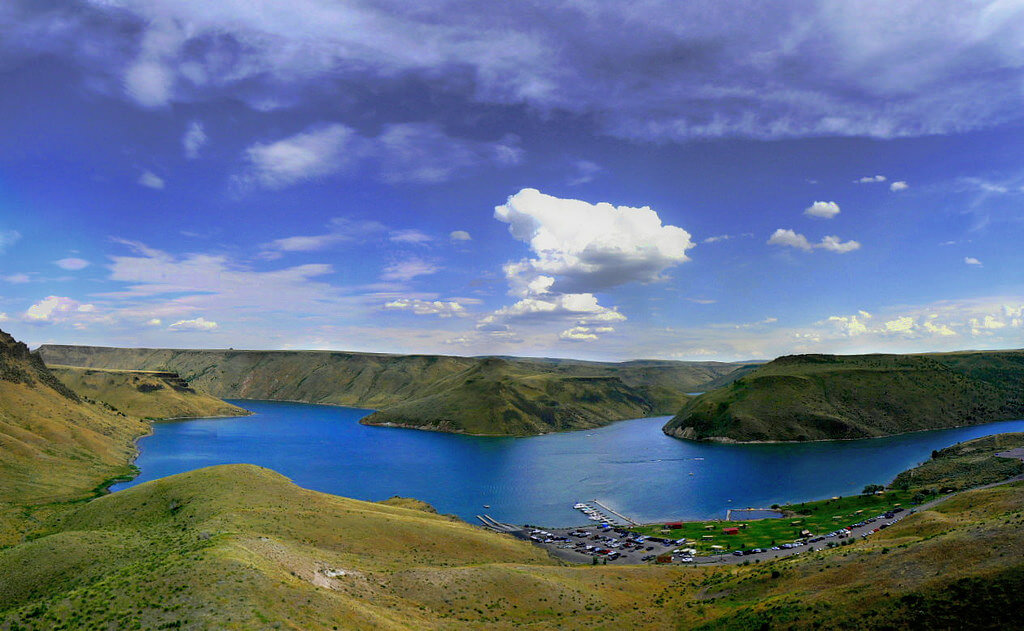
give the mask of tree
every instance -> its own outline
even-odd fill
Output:
[[[864,487],[862,494],[865,495],[872,495],[880,491],[884,491],[885,488],[884,485],[876,484],[869,484]]]

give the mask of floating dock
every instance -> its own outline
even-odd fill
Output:
[[[521,527],[503,523],[497,521],[488,515],[476,515],[476,518],[482,522],[484,526],[499,532],[508,532],[506,533],[517,532],[523,529]]]
[[[638,525],[636,522],[603,504],[599,501],[595,499],[588,502],[577,502],[574,506],[574,508],[584,513],[589,519],[593,521],[606,523],[617,526],[634,526]]]

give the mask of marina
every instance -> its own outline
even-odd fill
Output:
[[[588,502],[578,502],[572,507],[582,512],[590,520],[614,526],[634,526],[639,524],[631,519],[612,509],[595,499]]]

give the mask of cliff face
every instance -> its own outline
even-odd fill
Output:
[[[739,441],[791,441],[862,438],[983,423],[1024,417],[1024,350],[921,355],[867,355],[855,356],[805,355],[781,357],[726,386],[690,400],[663,429],[667,434],[686,439],[713,439]]]
[[[703,385],[737,370],[734,364],[645,361],[612,363],[490,357],[485,358],[421,355],[392,355],[342,352],[133,349],[46,345],[39,350],[49,363],[98,368],[176,371],[191,384],[218,397],[285,400],[366,407],[379,410],[363,422],[478,434],[522,435],[599,426],[615,420],[670,413],[687,400],[686,392],[700,390]]]

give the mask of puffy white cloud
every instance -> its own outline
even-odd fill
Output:
[[[779,228],[772,234],[767,242],[770,245],[775,245],[800,249],[806,251],[810,251],[814,248],[804,235],[797,233],[791,229],[783,229]]]
[[[219,327],[218,323],[213,321],[207,320],[202,316],[192,319],[180,320],[169,325],[168,329],[174,331],[182,331],[205,332],[213,331]]]
[[[857,314],[846,316],[832,316],[827,319],[826,322],[833,324],[840,332],[847,336],[851,337],[863,334],[868,332],[868,328],[866,322],[872,318],[872,314],[862,310]]]
[[[148,320],[144,323],[148,326],[158,327],[161,326],[163,321],[159,318],[152,318]]]
[[[165,188],[165,182],[163,179],[152,172],[147,170],[140,175],[137,181],[139,185],[156,190],[160,190]]]
[[[472,240],[471,235],[467,231],[461,230],[454,230],[449,235],[449,239],[454,242],[463,242]]]
[[[909,184],[905,181],[895,181],[890,184],[890,191],[897,192],[905,190],[909,188]]]
[[[840,254],[851,252],[860,248],[860,243],[856,241],[852,240],[844,242],[837,236],[830,235],[824,237],[816,247]]]
[[[384,308],[394,310],[406,310],[418,315],[436,315],[443,318],[448,318],[454,316],[463,316],[467,314],[463,305],[456,301],[428,301],[416,299],[407,299],[403,298],[385,303]]]
[[[20,240],[21,235],[18,231],[12,230],[0,230],[0,254],[4,253],[6,250]]]
[[[979,259],[972,257],[964,257],[964,263],[968,265],[975,266],[983,266]]]
[[[837,236],[830,235],[825,237],[817,244],[811,244],[805,236],[790,229],[779,229],[775,230],[766,244],[794,248],[809,252],[816,248],[841,254],[850,252],[860,248],[860,243],[852,240],[844,242]]]
[[[523,319],[545,319],[569,316],[577,319],[582,323],[613,322],[623,321],[627,318],[616,309],[601,306],[595,296],[589,293],[580,294],[554,294],[542,297],[530,297],[524,298],[511,305],[497,310],[494,315],[512,320]]]
[[[54,261],[54,264],[65,270],[72,271],[82,270],[90,265],[90,262],[84,259],[73,257],[69,257]]]
[[[182,139],[182,144],[186,158],[195,159],[199,157],[200,150],[209,140],[202,123],[198,121],[193,121],[188,125]]]
[[[558,337],[563,340],[576,341],[594,341],[598,339],[598,336],[590,331],[589,327],[577,326],[561,332]]]
[[[522,296],[530,282],[542,275],[554,278],[550,291],[571,293],[607,289],[631,282],[651,282],[662,280],[665,270],[689,260],[686,251],[694,246],[689,233],[682,228],[663,224],[657,213],[649,207],[638,208],[558,198],[527,188],[510,197],[505,205],[495,207],[495,218],[508,224],[513,237],[528,244],[535,256],[506,266],[506,275]]]
[[[942,337],[956,336],[958,334],[946,324],[938,323],[932,321],[939,316],[936,315],[930,316],[921,325],[925,332],[931,335],[936,335]]]
[[[803,214],[813,217],[829,219],[833,218],[840,213],[840,207],[835,201],[815,201],[809,207],[805,209]]]
[[[916,325],[915,318],[909,316],[905,316],[884,322],[884,327],[885,331],[891,333],[909,333],[913,331]]]
[[[67,320],[72,316],[79,313],[92,313],[95,309],[94,305],[81,303],[71,298],[52,295],[32,305],[25,312],[23,318],[26,322],[41,323],[49,323]]]
[[[380,277],[384,280],[388,280],[407,281],[419,276],[427,275],[435,273],[441,269],[441,268],[430,262],[417,258],[411,258],[394,262],[385,267]]]
[[[878,183],[885,182],[887,178],[883,175],[876,175],[874,176],[865,176],[858,179],[853,182],[857,183]]]
[[[337,174],[349,173],[363,167],[378,179],[390,183],[434,183],[448,180],[467,170],[485,165],[502,167],[518,164],[524,156],[517,139],[511,137],[495,142],[483,142],[451,137],[434,123],[407,123],[386,125],[377,137],[366,137],[347,125],[335,123],[317,125],[297,134],[273,142],[253,144],[245,150],[246,170],[234,179],[236,185],[242,190],[256,186],[272,189],[279,189],[305,181]]]
[[[433,237],[415,229],[405,229],[393,231],[389,234],[388,239],[393,242],[399,243],[418,244],[425,244],[433,241]]]

